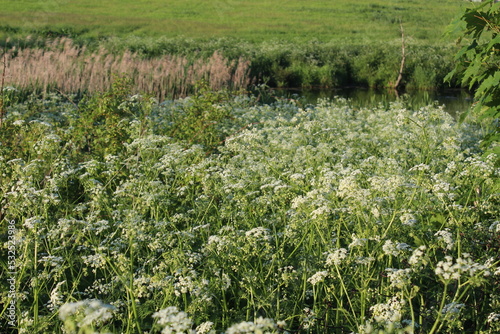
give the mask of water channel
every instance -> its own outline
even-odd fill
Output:
[[[393,102],[400,100],[404,101],[404,106],[409,109],[418,109],[422,107],[434,104],[443,105],[445,110],[454,116],[468,110],[473,102],[472,96],[468,91],[457,89],[451,90],[419,91],[413,91],[398,95],[394,91],[386,90],[377,90],[362,88],[342,88],[344,89],[324,90],[326,89],[316,90],[293,89],[273,90],[276,96],[300,99],[303,103],[310,104],[315,104],[319,98],[327,98],[332,99],[336,97],[342,97],[348,99],[353,107],[361,108],[366,107],[375,107],[379,106],[388,107]]]

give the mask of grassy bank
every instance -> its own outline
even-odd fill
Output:
[[[109,89],[112,75],[130,75],[136,83],[136,89],[161,98],[183,96],[192,91],[194,81],[201,79],[214,82],[211,88],[228,87],[248,87],[249,83],[265,83],[273,87],[322,87],[327,88],[349,86],[390,87],[396,82],[401,61],[401,40],[400,23],[404,28],[407,59],[403,74],[402,86],[411,89],[430,89],[443,87],[443,78],[453,67],[453,55],[456,51],[452,45],[452,38],[443,36],[446,27],[466,3],[461,0],[449,0],[431,4],[422,0],[358,1],[354,4],[344,0],[307,2],[295,0],[278,2],[264,0],[248,2],[229,0],[210,2],[193,0],[187,5],[185,1],[170,1],[166,4],[158,0],[149,2],[113,1],[47,1],[43,2],[23,1],[4,1],[0,15],[0,43],[4,51],[9,53],[6,77],[8,84],[24,90],[46,91],[47,87],[65,92],[94,92],[104,89]],[[225,79],[223,84],[212,72],[215,67]]]
[[[109,89],[114,76],[127,76],[133,80],[136,91],[152,95],[160,99],[184,96],[193,92],[195,83],[204,80],[210,83],[212,89],[228,88],[239,89],[248,89],[251,85],[264,83],[272,87],[332,88],[350,86],[361,86],[383,88],[392,86],[398,76],[401,60],[401,46],[399,42],[389,43],[375,42],[363,45],[318,41],[302,42],[280,41],[253,43],[239,39],[226,38],[203,40],[128,37],[107,39],[99,43],[85,44],[66,38],[52,40],[30,39],[22,41],[8,41],[6,47],[5,65],[4,84],[28,93],[33,91],[44,92],[57,90],[66,93],[93,93]],[[453,55],[456,51],[454,46],[433,46],[409,40],[406,45],[406,60],[403,72],[402,86],[408,89],[431,89],[444,87],[443,79],[453,68]],[[460,86],[453,81],[452,86]]]
[[[188,1],[176,0],[165,2],[160,0],[146,1],[113,0],[104,2],[95,0],[85,1],[52,0],[48,1],[22,1],[4,0],[0,14],[0,38],[31,35],[36,34],[53,37],[62,36],[70,37],[97,38],[112,36],[124,37],[131,34],[140,36],[202,38],[225,37],[236,37],[251,41],[297,38],[306,41],[314,38],[322,41],[339,40],[362,43],[373,41],[390,41],[399,37],[399,21],[403,22],[409,36],[432,43],[439,42],[444,29],[464,4],[464,0],[446,0],[430,3],[424,0],[389,0],[383,1],[359,0],[354,3],[346,0],[324,1],[308,1],[298,0],[278,1],[260,0],[248,2],[236,0],[207,1],[195,0]]]
[[[53,95],[44,101],[35,99],[9,107],[0,134],[0,182],[2,258],[0,276],[1,326],[5,329],[19,329],[20,333],[263,333],[374,333],[496,333],[500,330],[499,251],[499,169],[494,166],[495,157],[482,157],[478,144],[482,137],[482,125],[471,119],[459,125],[438,106],[411,111],[396,103],[388,109],[353,109],[344,101],[327,102],[303,109],[292,101],[260,106],[254,98],[201,89],[191,97],[159,105],[143,96],[131,95],[127,83],[122,81],[108,91],[75,105]]]

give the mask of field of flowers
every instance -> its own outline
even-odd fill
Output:
[[[458,333],[498,333],[500,329],[500,200],[497,157],[483,155],[479,148],[484,126],[474,118],[459,124],[438,105],[409,111],[400,103],[385,108],[353,109],[345,99],[319,101],[317,105],[302,105],[300,100],[279,100],[270,104],[259,104],[257,98],[202,89],[192,97],[159,104],[145,96],[127,94],[126,83],[75,104],[55,95],[9,105],[0,134],[1,257],[0,292],[2,333],[116,333]]]

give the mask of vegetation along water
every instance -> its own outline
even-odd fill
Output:
[[[500,5],[492,0],[481,3],[448,0],[430,4],[420,0],[348,1],[191,1],[188,7],[185,1],[3,1],[0,11],[2,54],[0,101],[0,333],[228,333],[482,333],[500,333],[500,194],[499,95]],[[349,85],[385,88],[392,97],[403,92],[392,89],[402,68],[402,85],[409,94],[364,105],[340,97],[324,96],[309,102],[301,96],[279,95],[277,88],[337,88]],[[417,105],[410,89],[432,89],[446,85],[469,88],[473,97],[473,112],[450,113],[438,104]],[[458,46],[442,33],[453,18],[452,35],[462,39]]]

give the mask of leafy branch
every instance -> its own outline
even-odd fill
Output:
[[[453,71],[448,74],[445,80],[450,81],[453,77],[458,76],[462,78],[462,84],[475,91],[474,96],[476,101],[472,110],[480,114],[481,118],[486,118],[494,120],[492,129],[485,139],[485,148],[491,148],[493,143],[500,141],[500,129],[498,121],[500,113],[500,4],[492,0],[488,0],[479,5],[466,8],[463,14],[451,26],[461,32],[458,44],[465,43],[454,57],[457,63]],[[500,151],[497,145],[496,151]]]

